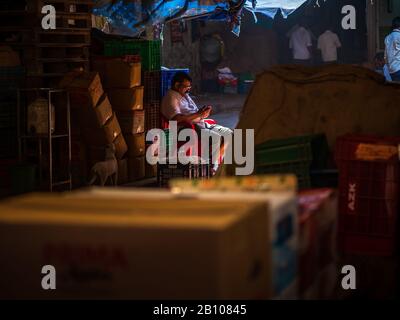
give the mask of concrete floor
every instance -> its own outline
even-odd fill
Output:
[[[218,124],[234,129],[235,128],[239,118],[239,114],[244,104],[246,99],[246,95],[238,94],[227,94],[219,93],[217,94],[200,94],[192,97],[193,99],[199,107],[206,105],[210,105],[213,107],[213,111],[210,117],[218,122]]]

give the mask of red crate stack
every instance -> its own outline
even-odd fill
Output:
[[[336,146],[335,156],[339,171],[339,231],[338,242],[339,248],[343,253],[354,254],[381,255],[386,256],[394,254],[396,247],[397,218],[399,206],[399,148],[400,138],[357,135],[346,135],[338,138]]]

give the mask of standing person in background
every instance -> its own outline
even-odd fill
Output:
[[[385,60],[389,70],[390,75],[393,81],[400,81],[400,17],[396,17],[393,21],[392,26],[392,31],[385,39]]]
[[[311,34],[307,29],[307,20],[303,17],[299,23],[299,27],[297,28],[290,34],[289,47],[292,51],[293,57],[293,61],[295,64],[306,65],[310,65],[312,56],[312,38]]]
[[[325,32],[320,35],[318,39],[318,48],[321,52],[321,54],[322,60],[324,64],[337,63],[338,59],[338,48],[341,48],[341,43],[337,34],[333,32],[333,28],[329,27],[328,27]]]

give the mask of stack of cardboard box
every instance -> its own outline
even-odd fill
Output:
[[[122,134],[126,140],[128,149],[127,158],[121,160],[120,166],[128,176],[128,180],[132,181],[144,178],[145,174],[145,136],[144,132],[145,120],[145,112],[143,109],[143,97],[144,89],[141,85],[141,66],[140,62],[132,62],[119,58],[99,58],[93,61],[93,68],[99,71],[106,90],[120,125]]]
[[[70,93],[71,106],[76,109],[83,139],[87,145],[86,160],[88,167],[86,171],[98,161],[103,161],[105,156],[105,145],[114,143],[116,151],[115,155],[119,162],[119,166],[124,167],[123,158],[127,151],[127,147],[119,122],[110,102],[108,96],[104,91],[98,72],[91,72],[87,73],[75,72],[65,76],[61,82],[61,87],[67,87]],[[128,178],[123,176],[124,170],[120,170],[119,179],[119,183],[125,183]]]
[[[226,202],[228,201],[167,198],[157,197],[157,191],[151,191],[152,198],[142,198],[142,194],[131,191],[129,197],[117,196],[112,198],[102,195],[93,197],[86,193],[77,198],[71,192],[65,195],[53,194],[34,194],[8,201],[0,206],[0,253],[3,261],[0,265],[0,272],[8,276],[0,278],[0,298],[6,298],[143,299],[263,299],[273,297],[272,271],[270,261],[272,257],[269,240],[270,231],[268,217],[270,210],[265,201],[256,200]],[[45,264],[55,266],[57,274],[57,290],[43,290],[40,285],[40,271]]]

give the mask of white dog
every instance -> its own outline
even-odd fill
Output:
[[[101,186],[104,186],[109,177],[113,185],[115,186],[117,185],[118,169],[118,165],[117,160],[115,156],[115,145],[112,143],[108,145],[107,144],[105,152],[106,153],[104,161],[98,162],[94,164],[91,170],[92,176],[91,181],[87,184],[92,185],[98,178]]]

